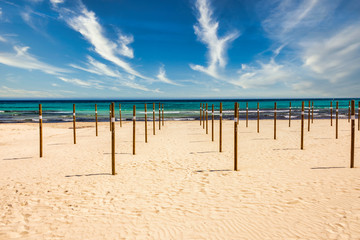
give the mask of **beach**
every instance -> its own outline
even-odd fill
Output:
[[[0,239],[360,239],[360,136],[356,120],[355,151],[355,168],[350,169],[350,123],[345,119],[339,120],[339,138],[335,140],[335,119],[331,127],[329,119],[315,119],[308,133],[305,120],[304,150],[300,150],[300,120],[292,120],[290,129],[287,120],[277,120],[277,140],[273,139],[273,120],[260,120],[260,133],[256,133],[256,120],[251,120],[247,129],[243,119],[239,122],[238,145],[238,171],[234,171],[234,121],[223,121],[223,152],[219,153],[219,121],[215,121],[215,140],[211,142],[211,120],[208,135],[198,121],[166,121],[160,130],[156,121],[156,136],[152,132],[152,122],[148,122],[148,144],[144,140],[144,121],[136,122],[136,155],[132,155],[132,121],[123,122],[122,129],[116,121],[116,176],[111,175],[111,134],[108,121],[99,123],[99,136],[95,137],[95,122],[77,122],[77,144],[73,144],[72,122],[43,124],[44,157],[39,158],[39,125],[35,123],[18,123],[0,124]]]

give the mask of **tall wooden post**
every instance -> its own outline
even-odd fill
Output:
[[[39,104],[39,131],[40,139],[39,137],[40,143],[40,158],[43,157],[43,139],[42,124],[43,123],[42,116],[42,104]]]
[[[112,175],[114,175],[116,174],[115,169],[115,105],[113,101],[111,104],[111,126],[112,124],[111,131],[111,150],[112,168]]]
[[[238,109],[237,102],[235,102],[234,105],[234,171],[236,171],[238,170],[237,161],[238,154],[237,152],[238,142],[237,144],[238,136],[238,123],[237,125]]]
[[[259,101],[257,104],[257,133],[259,133],[259,116],[260,118],[259,109]]]
[[[164,104],[162,104],[162,126],[164,126]]]
[[[159,103],[159,130],[161,130],[161,103]]]
[[[214,141],[214,104],[212,104],[212,141]]]
[[[239,111],[239,106],[240,108],[238,101],[237,104],[237,125],[239,125],[239,114],[240,116]]]
[[[338,100],[336,103],[336,139],[338,139],[338,110],[339,112],[338,105]]]
[[[350,106],[351,102],[349,100],[348,113],[348,122],[350,122]]]
[[[153,135],[155,135],[155,120],[156,122],[155,115],[155,103],[153,103]]]
[[[202,115],[203,119],[202,118],[203,122],[203,129],[205,129],[205,104],[203,104],[203,111]]]
[[[248,102],[246,102],[246,127],[248,127]]]
[[[208,103],[206,103],[206,134],[208,134]]]
[[[145,118],[145,143],[147,143],[147,105],[145,102],[144,106]]]
[[[289,104],[289,127],[291,127],[291,101]]]
[[[350,163],[350,168],[354,168],[354,155],[355,137],[355,102],[353,99],[351,102],[351,146]]]
[[[200,127],[202,123],[202,103],[200,103]]]
[[[305,115],[304,110],[304,101],[302,101],[302,105],[301,116],[301,148],[303,151],[304,143],[304,113]]]
[[[220,112],[219,116],[220,114],[219,123],[219,152],[222,152],[222,102],[220,102]]]
[[[313,123],[313,121],[314,117],[313,119],[314,113],[314,103],[312,100],[312,112],[311,123]]]
[[[330,103],[330,117],[331,121],[330,122],[332,127],[333,123],[332,119],[333,117],[333,111],[332,100]]]
[[[96,136],[98,136],[98,115],[97,108],[97,104],[95,104],[95,119],[96,125],[95,123],[96,127]]]
[[[276,113],[277,109],[277,104],[275,101],[274,106],[274,139],[276,139],[276,125],[277,111]]]
[[[133,155],[135,155],[135,145],[136,129],[136,105],[133,105]]]
[[[122,117],[121,104],[119,104],[119,109],[120,123],[120,127],[122,127]]]
[[[110,103],[109,108],[109,118],[110,132],[112,131],[112,126],[111,121],[112,111],[111,110],[112,106]]]
[[[358,103],[358,131],[360,131],[360,100]]]
[[[311,109],[310,100],[308,103],[308,131],[310,131],[310,116],[311,118],[310,113]]]
[[[76,144],[76,117],[75,108],[75,104],[73,104],[73,136],[74,144]]]

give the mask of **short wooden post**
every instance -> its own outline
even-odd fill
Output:
[[[205,104],[203,104],[203,108],[202,119],[203,117],[202,121],[203,119],[203,129],[205,129]]]
[[[248,127],[248,102],[246,102],[246,127]]]
[[[39,130],[40,140],[39,138],[40,142],[40,158],[43,157],[43,140],[42,125],[42,104],[39,104]]]
[[[237,152],[238,142],[237,144],[238,136],[238,123],[237,125],[238,109],[237,102],[235,102],[234,105],[234,171],[236,171],[238,170],[237,161],[237,156],[238,156]]]
[[[240,105],[237,101],[237,124],[238,126],[240,121],[239,120],[239,114],[240,116],[239,112],[240,108],[239,110],[240,106]]]
[[[161,103],[159,103],[159,130],[161,130]]]
[[[222,152],[222,102],[220,102],[220,110],[219,117],[220,115],[219,122],[219,152]]]
[[[120,123],[120,127],[122,127],[122,117],[121,104],[119,104],[119,109]]]
[[[259,133],[259,116],[260,118],[259,111],[259,101],[257,104],[257,133]]]
[[[133,105],[133,155],[135,155],[135,145],[136,129],[136,105]]]
[[[338,139],[338,110],[339,112],[338,105],[338,100],[336,103],[336,139]]]
[[[289,127],[291,127],[291,101],[289,104]]]
[[[330,119],[331,121],[330,122],[332,127],[333,123],[332,119],[333,117],[333,109],[332,100],[330,103]]]
[[[314,113],[314,103],[312,100],[312,112],[311,123],[313,123],[314,117],[313,119]]]
[[[145,143],[147,143],[147,105],[145,102],[144,106],[145,118]]]
[[[360,100],[358,103],[358,132],[360,129]]]
[[[212,104],[212,141],[214,141],[214,104]]]
[[[274,106],[274,138],[276,141],[276,125],[277,111],[276,113],[277,109],[277,104],[275,101]]]
[[[200,103],[200,127],[202,124],[202,103]]]
[[[155,115],[155,103],[153,103],[153,135],[155,135],[155,120],[156,122]]]
[[[164,104],[162,104],[162,126],[164,126]]]
[[[348,113],[348,122],[350,122],[350,114],[351,116],[350,111],[350,106],[351,102],[349,100]]]
[[[308,101],[308,131],[310,131],[310,116],[311,118],[310,114],[311,108],[310,101]]]
[[[109,117],[110,131],[112,131],[112,126],[111,121],[112,111],[111,110],[112,106],[110,103],[109,108]]]
[[[301,116],[301,150],[303,150],[304,144],[304,113],[305,115],[304,110],[304,101],[302,101],[302,105]]]
[[[96,136],[98,136],[98,115],[97,108],[97,104],[95,104],[95,119],[96,125],[95,123],[96,127]]]
[[[74,144],[76,144],[76,117],[75,108],[75,104],[73,104],[73,136]]]
[[[208,103],[206,103],[206,134],[208,134]]]
[[[355,137],[355,102],[353,99],[351,102],[351,146],[350,163],[350,168],[354,168],[354,155]]]
[[[115,168],[115,106],[113,102],[111,104],[111,121],[110,121],[112,126],[111,129],[111,152],[112,170],[112,175],[116,175]]]

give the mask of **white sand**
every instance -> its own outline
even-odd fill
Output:
[[[148,143],[144,144],[144,122],[137,122],[136,156],[132,156],[132,122],[124,123],[122,129],[116,122],[116,176],[111,176],[110,133],[108,123],[101,123],[99,137],[95,137],[94,123],[78,123],[77,144],[72,143],[72,123],[44,124],[44,157],[39,159],[38,124],[0,124],[0,239],[225,239],[360,239],[360,132],[356,131],[355,168],[350,170],[350,124],[345,120],[340,121],[339,139],[335,140],[335,126],[330,127],[330,120],[315,120],[309,133],[305,124],[305,149],[300,151],[300,121],[293,121],[290,129],[287,121],[278,121],[277,140],[273,140],[273,120],[260,120],[260,133],[256,133],[256,121],[250,121],[247,129],[244,121],[240,121],[239,140],[239,172],[233,171],[233,121],[224,121],[223,153],[218,153],[218,120],[215,129],[215,142],[211,142],[211,123],[208,136],[198,122],[167,122],[160,132],[156,122],[156,135],[152,136],[152,122],[148,124],[149,130]]]

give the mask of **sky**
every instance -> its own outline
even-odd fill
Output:
[[[290,98],[317,97],[321,98],[344,97],[359,97],[360,89],[360,0],[196,0],[0,0],[0,99],[141,99],[222,98]]]

